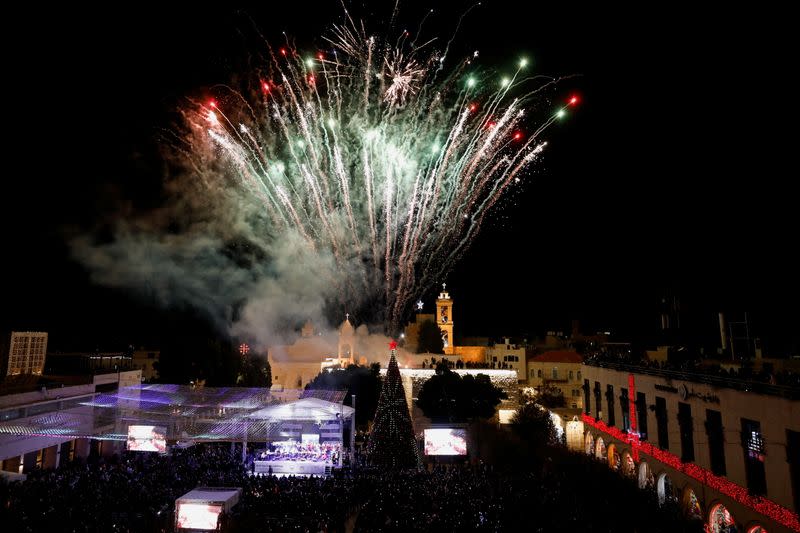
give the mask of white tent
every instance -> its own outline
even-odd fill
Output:
[[[316,398],[304,398],[297,401],[265,407],[249,414],[247,418],[267,421],[312,420],[334,420],[338,415],[345,420],[351,417],[354,413],[354,409],[344,405]]]
[[[241,496],[242,489],[230,487],[198,487],[176,500],[175,509],[175,522],[176,530],[198,530],[215,531],[219,529],[219,515],[223,512],[230,512],[231,508],[237,504]]]

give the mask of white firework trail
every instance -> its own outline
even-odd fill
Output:
[[[333,255],[340,272],[330,272],[341,292],[340,303],[351,307],[363,301],[384,310],[383,320],[390,332],[396,332],[413,302],[447,274],[477,234],[488,211],[545,147],[540,135],[578,101],[574,98],[546,113],[542,123],[529,124],[524,109],[534,95],[553,84],[553,78],[536,77],[517,81],[527,63],[523,59],[513,76],[498,83],[471,72],[477,52],[461,60],[447,77],[443,71],[444,55],[430,49],[430,40],[418,48],[403,36],[395,40],[367,34],[363,26],[350,22],[333,28],[326,41],[333,49],[307,56],[288,44],[277,50],[270,49],[271,62],[259,82],[259,91],[235,91],[227,87],[213,103],[199,104],[190,112],[189,157],[222,162],[226,177],[257,200],[267,216],[271,238],[300,234],[311,251]],[[539,78],[546,80],[520,96],[518,88]],[[202,173],[195,160],[190,167]]]

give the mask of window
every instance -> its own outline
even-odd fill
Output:
[[[746,476],[749,492],[753,495],[766,495],[767,492],[764,461],[765,461],[764,441],[759,422],[741,418],[742,430],[742,442],[744,455]]]
[[[577,371],[577,378],[580,382],[581,378],[581,371],[579,371],[581,370]]]
[[[596,411],[595,415],[597,419],[601,418],[602,405],[601,401],[602,397],[601,388],[599,382],[595,381],[594,384],[594,391]]]
[[[664,398],[660,397],[656,397],[655,412],[657,422],[658,440],[658,446],[665,450],[669,450],[669,443],[668,420],[666,402]]]
[[[636,415],[640,439],[643,440],[647,440],[648,427],[646,398],[645,394],[641,392],[637,392],[636,407]]]
[[[726,475],[726,470],[724,444],[724,437],[721,414],[719,411],[706,409],[706,430],[708,437],[709,450],[711,467],[712,472],[717,475]]]
[[[573,389],[572,392],[572,396],[575,397],[580,397],[580,389]]]
[[[584,396],[584,414],[590,414],[591,410],[590,401],[590,390],[589,379],[585,379],[583,384]]]
[[[542,378],[542,371],[540,368],[537,372],[537,376],[538,378]]]
[[[630,421],[630,410],[629,405],[628,390],[625,388],[621,388],[620,396],[619,398],[621,407],[622,421],[622,430],[627,432],[631,430]]]
[[[535,377],[535,372],[532,368],[529,373],[530,376],[528,377],[533,378]]]
[[[557,367],[553,367],[552,370],[552,379],[558,379],[558,371]]]
[[[615,421],[614,398],[614,389],[612,385],[607,385],[606,396],[608,412],[607,414],[608,426],[615,426]]]
[[[694,452],[693,429],[693,422],[690,405],[683,402],[678,402],[678,419],[681,443],[681,459],[685,462],[689,462],[694,461],[695,457]]]
[[[571,369],[568,373],[568,378],[571,382],[574,378],[574,373]]]

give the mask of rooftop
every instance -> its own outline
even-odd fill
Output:
[[[794,400],[800,400],[800,375],[788,372],[775,375],[746,371],[732,372],[710,367],[696,366],[689,368],[672,368],[668,365],[660,364],[651,361],[613,360],[591,355],[584,360],[585,365],[611,369],[625,372],[659,376],[667,379],[687,381],[748,392],[781,396]]]

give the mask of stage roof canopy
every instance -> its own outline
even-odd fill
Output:
[[[145,384],[121,388],[115,393],[102,393],[88,397],[49,402],[35,409],[35,413],[0,424],[0,435],[45,436],[67,438],[83,437],[112,440],[127,440],[128,425],[150,425],[166,428],[166,439],[188,442],[193,441],[271,440],[281,435],[283,422],[307,421],[311,423],[333,422],[348,419],[355,413],[352,408],[342,404],[346,391],[303,391],[295,390],[275,392],[268,389],[227,387],[221,388],[163,384]]]
[[[316,398],[304,398],[299,400],[283,404],[274,405],[261,409],[250,414],[248,418],[253,419],[274,421],[289,420],[327,420],[339,417],[347,419],[354,413],[354,409],[350,407]]]

